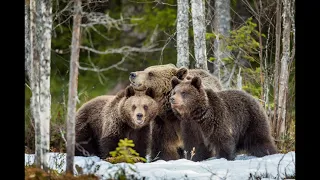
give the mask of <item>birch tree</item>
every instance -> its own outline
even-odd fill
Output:
[[[291,50],[290,46],[291,42],[290,38],[291,28],[291,15],[290,17],[291,9],[291,1],[289,0],[284,0],[282,1],[283,5],[283,28],[282,47],[282,51],[281,66],[279,80],[278,107],[277,105],[278,110],[277,117],[279,130],[279,134],[280,136],[284,134],[285,132],[286,110],[286,100],[288,85],[288,79],[289,75],[288,70],[288,64],[290,60],[290,50]]]
[[[196,60],[195,68],[201,69],[208,70],[207,62],[206,47],[205,35],[206,31],[205,18],[205,13],[204,8],[205,10],[204,2],[201,0],[191,0],[192,18],[193,29],[194,35],[194,44],[195,62]]]
[[[30,38],[30,1],[28,0],[26,1],[25,2],[25,72],[27,72],[28,79],[29,77],[30,79],[30,74],[29,76],[30,70],[30,49],[31,45]]]
[[[188,31],[189,33],[189,17],[188,12],[189,8],[189,4],[188,0],[177,0],[177,67],[179,68],[184,66],[185,67],[189,68],[190,63],[189,60],[189,41],[188,43],[189,36]]]
[[[31,109],[33,118],[35,122],[35,146],[36,166],[46,170],[47,167],[48,155],[50,144],[50,125],[51,113],[50,76],[51,40],[52,18],[52,8],[51,1],[49,0],[38,1],[30,0],[30,46],[29,50],[30,54],[30,81],[32,94],[31,101]]]
[[[81,21],[81,0],[74,0],[74,8],[73,25],[72,42],[71,46],[72,50],[71,51],[70,66],[69,87],[68,102],[67,125],[67,158],[66,156],[67,161],[66,172],[73,174],[74,159],[75,143],[75,125],[76,105],[77,99],[78,77],[79,56],[80,46],[80,39],[81,35],[80,31]]]
[[[230,57],[230,52],[225,48],[225,42],[223,37],[227,38],[228,36],[229,38],[230,24],[231,17],[230,14],[230,0],[215,0],[214,9],[215,9],[215,13],[213,21],[214,30],[216,37],[214,41],[214,54],[215,58],[213,70],[213,74],[217,77],[218,77],[220,81],[222,80],[221,73],[221,67],[223,63],[222,59]]]

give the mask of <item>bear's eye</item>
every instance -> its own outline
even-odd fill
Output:
[[[135,110],[136,108],[136,106],[134,104],[132,107],[132,110]]]
[[[187,95],[186,94],[186,92],[182,91],[181,94],[183,96]]]
[[[148,74],[149,76],[153,76],[155,75],[151,72],[149,72]]]
[[[143,106],[144,110],[148,110],[148,106],[146,105]]]

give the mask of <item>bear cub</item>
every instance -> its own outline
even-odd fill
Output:
[[[125,90],[121,91],[114,96],[100,96],[89,101],[82,106],[77,113],[76,138],[77,146],[75,152],[76,155],[89,156],[96,155],[103,159],[109,156],[109,152],[115,150],[120,139],[128,138],[133,140],[135,144],[135,149],[142,158],[146,155],[150,139],[150,122],[158,115],[158,105],[154,99],[154,89],[149,88],[145,91],[135,92],[132,86],[128,86]]]
[[[125,96],[121,98],[116,98],[104,107],[101,114],[101,118],[103,122],[102,129],[102,133],[101,137],[99,141],[99,145],[100,157],[104,159],[105,158],[110,156],[108,152],[115,150],[117,146],[120,139],[127,138],[133,140],[135,145],[134,149],[138,152],[141,157],[145,157],[147,153],[148,148],[150,141],[150,127],[151,121],[153,121],[158,114],[158,103],[153,99],[155,94],[153,89],[149,88],[145,91],[139,92],[135,92],[132,86],[128,86],[125,91]]]

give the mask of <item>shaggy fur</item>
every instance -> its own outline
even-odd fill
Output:
[[[211,89],[215,91],[219,91],[223,90],[222,86],[218,78],[217,78],[208,72],[201,69],[192,69],[180,68],[177,72],[177,78],[181,80],[190,80],[194,77],[196,76],[201,77],[202,83],[205,89]]]
[[[150,122],[155,119],[158,113],[158,103],[153,99],[155,94],[153,89],[149,88],[143,93],[139,92],[137,94],[131,86],[130,86],[126,88],[124,97],[115,98],[114,100],[104,106],[102,110],[101,117],[103,119],[102,134],[99,143],[100,157],[104,159],[109,156],[109,152],[115,150],[118,145],[119,140],[125,138],[132,139],[135,145],[134,149],[138,152],[141,157],[145,157],[147,153],[148,146],[150,142]]]
[[[78,156],[91,156],[100,154],[99,151],[99,140],[101,136],[102,132],[102,122],[100,116],[101,111],[105,105],[111,102],[116,96],[108,95],[99,96],[83,104],[78,110],[76,114],[76,118],[75,133],[76,140],[75,155]]]
[[[195,70],[189,70],[189,71],[185,68],[178,68],[172,64],[168,64],[162,65],[151,66],[142,71],[132,72],[131,71],[129,79],[131,83],[135,90],[144,90],[147,88],[153,88],[155,91],[155,99],[159,104],[160,111],[158,116],[156,118],[152,123],[152,133],[151,156],[152,159],[156,157],[165,160],[173,160],[178,159],[183,157],[182,149],[183,147],[183,143],[181,137],[181,131],[180,120],[175,117],[172,111],[170,106],[169,99],[170,93],[172,89],[171,85],[171,81],[172,77],[176,76],[183,79],[188,75],[193,77],[198,71],[198,74],[208,86],[217,88],[218,90],[221,85],[219,81],[212,81],[213,77],[209,77],[204,71],[199,69]]]
[[[211,153],[216,153],[218,158],[225,158],[229,160],[234,160],[236,151],[245,150],[251,155],[259,157],[277,153],[277,150],[272,137],[269,123],[265,112],[257,100],[247,93],[243,91],[235,90],[230,90],[215,92],[211,89],[204,89],[204,88],[199,77],[193,77],[192,80],[186,81],[181,81],[175,77],[172,80],[172,84],[173,90],[170,98],[171,106],[177,117],[183,121],[192,122],[196,122],[202,127],[198,130],[201,132],[205,145]]]
[[[82,106],[77,113],[76,138],[76,142],[82,146],[76,148],[75,155],[86,156],[96,155],[101,158],[105,158],[109,156],[109,152],[115,150],[120,139],[127,138],[132,139],[136,145],[135,149],[143,158],[146,154],[147,148],[149,143],[150,123],[156,116],[158,111],[158,105],[153,99],[154,95],[154,91],[149,88],[145,91],[136,93],[131,86],[120,92],[115,96],[101,96],[89,101]],[[86,140],[91,139],[89,144],[82,143]]]

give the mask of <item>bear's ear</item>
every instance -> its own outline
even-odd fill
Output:
[[[128,86],[125,91],[125,95],[127,98],[132,96],[136,93],[135,92],[132,86]]]
[[[153,88],[147,88],[146,93],[146,95],[151,97],[152,98],[156,97],[155,96],[155,90],[154,92]]]
[[[176,77],[177,75],[178,79],[182,80],[186,77],[188,73],[188,69],[184,67],[182,67],[176,72]]]
[[[200,89],[201,85],[201,81],[200,77],[196,76],[194,77],[193,77],[191,81],[191,86],[192,84],[195,88]]]
[[[179,80],[175,75],[171,80],[172,89],[182,81],[180,80]]]

